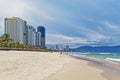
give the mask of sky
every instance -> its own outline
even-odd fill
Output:
[[[1,36],[4,32],[4,18],[9,17],[19,17],[27,21],[28,24],[34,26],[35,28],[40,25],[41,25],[45,26],[46,30],[47,45],[48,44],[70,44],[89,45],[114,45],[120,45],[120,0],[0,0],[0,34]]]

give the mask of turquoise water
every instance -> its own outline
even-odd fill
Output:
[[[81,55],[97,58],[107,60],[118,62],[120,63],[120,53],[102,53],[98,52],[100,53],[96,52],[97,53],[93,52],[95,53],[85,52],[87,53],[81,52],[75,52],[72,54]]]

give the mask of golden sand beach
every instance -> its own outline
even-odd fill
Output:
[[[104,71],[100,69],[99,69],[89,66],[87,61],[81,60],[76,59],[66,55],[61,55],[58,53],[41,52],[37,52],[21,51],[0,51],[0,80],[108,80],[101,75],[101,73]]]
[[[89,66],[87,61],[75,59],[70,57],[66,57],[69,58],[70,62],[71,63],[69,63],[65,65],[64,65],[63,69],[57,72],[57,73],[43,79],[41,80],[108,80],[101,75],[101,73],[104,71],[90,66]]]

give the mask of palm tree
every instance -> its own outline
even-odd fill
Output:
[[[16,43],[13,43],[13,48],[16,48]]]
[[[7,42],[7,45],[9,43],[10,39],[10,35],[9,34],[5,34],[1,37],[3,37],[3,40]]]
[[[7,47],[7,42],[2,42],[1,46],[3,47]]]
[[[14,47],[14,43],[12,42],[10,42],[8,46],[9,48],[13,48]]]
[[[0,47],[2,43],[2,37],[0,35]]]
[[[28,48],[32,48],[32,45],[30,44],[28,44]]]
[[[19,48],[20,46],[20,48],[24,48],[24,44],[20,44]]]
[[[16,42],[15,45],[16,43],[16,48],[20,48],[20,42]]]
[[[12,47],[13,45],[13,39],[11,39],[9,34],[3,34],[1,38],[2,38],[2,43],[6,44],[6,47]]]

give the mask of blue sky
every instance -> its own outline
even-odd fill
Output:
[[[120,43],[120,1],[118,0],[69,0],[71,1],[67,0],[0,0],[0,35],[4,33],[4,18],[7,17],[11,17],[16,16],[20,17],[28,22],[28,24],[32,25],[35,27],[39,25],[43,25],[46,27],[47,33],[47,44],[60,44],[71,43],[87,45],[119,45]]]

